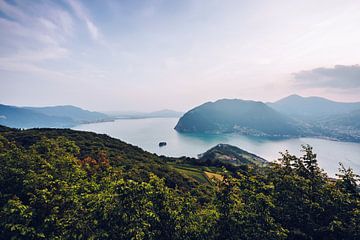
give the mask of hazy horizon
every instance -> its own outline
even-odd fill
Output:
[[[184,111],[205,102],[225,98],[235,98],[271,102],[293,94],[324,97],[335,101],[348,102],[360,101],[360,14],[360,1],[282,1],[280,5],[278,1],[197,1],[193,0],[175,1],[156,0],[144,1],[79,1],[73,0],[51,1],[10,1],[0,0],[0,85],[0,103],[21,106],[75,105],[89,110],[106,111],[140,111],[147,112],[165,109]]]
[[[103,112],[101,113],[114,114],[126,114],[147,113],[151,113],[159,111],[168,111],[166,110],[180,112],[184,113],[193,108],[205,103],[205,102],[199,102],[199,103],[189,107],[189,108],[182,110],[175,109],[171,108],[159,108],[142,110],[132,109],[120,109],[108,110],[96,109],[92,109],[77,105],[73,104],[65,104],[45,105],[47,104],[41,105],[13,105],[4,103],[0,103],[1,104],[19,107],[47,107],[68,106],[72,106],[79,107],[85,110]],[[314,96],[312,95],[308,96],[304,96],[296,94],[291,94],[286,96],[285,96],[275,100],[276,101],[263,101],[261,102],[268,103],[272,103],[292,95],[296,95],[307,98],[308,97],[319,97],[333,101],[337,102],[350,103],[357,103],[359,102],[343,101],[338,101],[331,99],[319,96]],[[236,99],[248,101],[260,101],[256,99],[252,99],[230,98],[217,98],[219,99],[209,100],[207,102],[214,102],[218,100],[227,99]]]

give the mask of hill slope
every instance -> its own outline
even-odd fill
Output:
[[[73,126],[75,122],[71,118],[67,117],[53,116],[49,116],[45,114],[28,109],[5,105],[0,105],[0,124],[10,127],[19,128],[43,127],[69,127]]]
[[[109,119],[109,117],[105,114],[97,112],[93,112],[86,110],[73,106],[63,106],[41,107],[20,107],[5,105],[0,104],[0,124],[10,127],[19,128],[42,128],[47,127],[66,128],[74,126],[77,124],[84,123],[100,121]]]
[[[105,114],[98,112],[96,112],[85,110],[81,108],[69,105],[64,105],[66,106],[60,106],[38,107],[26,107],[26,109],[32,110],[49,116],[66,117],[73,119],[76,122],[89,122],[102,120],[107,118],[109,117]]]
[[[292,95],[273,103],[268,103],[269,106],[289,117],[295,118],[310,126],[315,136],[323,136],[341,140],[358,142],[360,139],[360,103],[358,102],[351,103],[337,102],[318,97],[303,97],[296,95]]]
[[[140,148],[124,142],[118,139],[112,138],[104,134],[98,134],[91,132],[77,131],[69,129],[64,129],[46,128],[21,130],[4,127],[0,125],[0,137],[3,136],[8,140],[26,149],[39,142],[44,138],[53,139],[61,137],[68,140],[74,141],[76,145],[80,148],[79,159],[83,159],[89,156],[96,159],[104,152],[109,161],[111,166],[123,169],[125,175],[132,179],[142,181],[147,180],[150,172],[166,179],[167,185],[171,187],[178,186],[181,188],[189,188],[197,183],[191,181],[172,167],[168,166],[166,158],[161,158],[154,154],[145,151]]]
[[[199,155],[199,160],[205,162],[214,164],[219,163],[231,164],[237,166],[245,164],[254,164],[261,165],[266,163],[266,160],[254,154],[248,152],[235,146],[227,144],[218,144],[204,153]]]
[[[304,97],[297,95],[291,95],[272,103],[268,103],[269,106],[281,113],[296,117],[301,117],[313,119],[323,116],[341,114],[345,114],[355,110],[360,109],[360,102],[351,103],[337,102],[329,100],[324,98],[318,97]]]
[[[287,153],[278,162],[261,166],[252,164],[227,167],[225,172],[223,167],[190,164],[192,159],[174,159],[162,158],[105,135],[62,129],[41,129],[19,130],[0,126],[0,235],[2,239],[153,239],[272,239],[276,240],[295,239],[357,239],[360,234],[359,223],[359,187],[355,173],[350,169],[341,168],[337,179],[329,179],[317,164],[317,159],[310,146],[303,146],[304,155],[300,158]],[[248,153],[228,145],[222,145],[214,148],[210,153],[248,156]]]
[[[215,102],[209,102],[201,105],[189,111],[182,116],[176,126],[175,129],[180,132],[222,133],[238,133],[263,136],[300,136],[303,132],[302,127],[294,120],[278,112],[261,102],[239,100],[237,99],[223,99]]]

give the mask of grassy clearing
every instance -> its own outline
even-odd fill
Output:
[[[222,180],[223,176],[213,172],[218,172],[219,168],[214,167],[202,166],[196,166],[188,164],[169,164],[176,170],[182,174],[192,179],[204,184],[211,184],[213,183],[212,179],[214,178],[218,180]]]
[[[174,169],[181,173],[182,174],[199,182],[199,183],[208,184],[210,183],[201,166],[196,166],[185,164],[180,164],[182,165],[175,164],[177,165],[173,165]]]
[[[203,171],[196,170],[192,170],[184,168],[180,168],[176,167],[175,169],[181,173],[199,182],[199,183],[203,183],[207,184],[209,183],[208,179],[204,173]]]
[[[221,181],[222,181],[224,177],[222,175],[215,173],[213,173],[205,171],[206,172],[204,172],[206,176],[209,180],[214,179]]]

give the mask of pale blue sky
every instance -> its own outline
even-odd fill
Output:
[[[222,98],[236,98],[272,101],[293,93],[304,95],[317,95],[343,101],[360,101],[360,42],[360,1],[332,0],[271,1],[188,0],[127,0],[94,0],[88,1],[66,0],[52,1],[0,0],[0,103],[16,105],[33,105],[37,106],[71,104],[94,110],[128,110],[149,111],[167,108],[183,111],[207,101]]]

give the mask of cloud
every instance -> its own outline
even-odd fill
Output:
[[[56,72],[47,70],[43,63],[49,63],[49,60],[57,60],[66,58],[70,54],[70,50],[65,46],[73,33],[73,21],[71,15],[58,5],[50,2],[38,4],[34,4],[30,6],[22,2],[9,3],[3,0],[0,0],[0,35],[2,36],[0,40],[0,70],[23,73],[32,73],[34,74],[45,73],[49,76],[58,74]],[[6,81],[5,79],[1,79],[0,81]]]
[[[293,73],[296,83],[297,84],[304,87],[315,88],[330,88],[348,90],[346,89],[360,88],[360,65],[348,65],[350,66],[342,65],[336,65],[332,68],[317,68],[310,70],[301,71],[296,73]]]
[[[4,0],[0,0],[0,10],[12,18],[13,18],[24,21],[25,19],[25,21],[29,19],[27,15],[23,13],[20,9],[17,8],[13,5],[9,4]]]
[[[89,32],[91,36],[94,40],[98,40],[99,39],[101,35],[99,30],[98,28],[91,19],[86,10],[78,1],[74,0],[67,0],[68,3],[72,9],[75,13],[78,18],[84,21]]]

